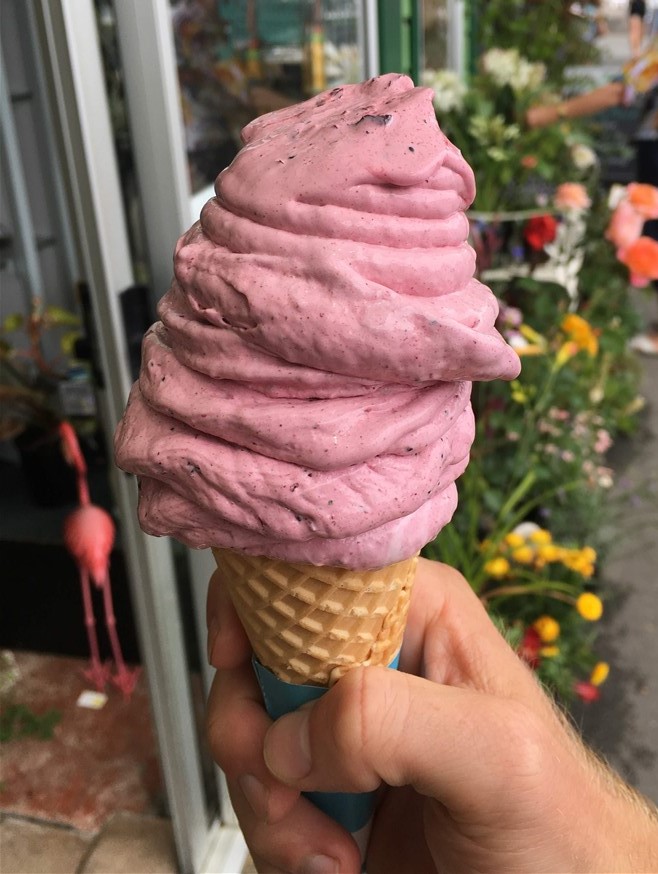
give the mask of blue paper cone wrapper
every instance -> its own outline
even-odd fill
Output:
[[[275,720],[288,713],[295,711],[304,704],[319,698],[328,690],[324,687],[289,683],[278,678],[254,658],[253,663],[268,714]],[[374,813],[377,791],[365,793],[319,792],[304,793],[319,809],[352,833],[358,832],[368,824]],[[398,655],[388,667],[397,669],[399,658]]]

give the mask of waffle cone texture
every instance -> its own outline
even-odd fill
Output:
[[[359,571],[286,562],[259,556],[250,556],[227,549],[213,548],[213,555],[257,659],[276,676],[290,683],[329,686],[354,666],[390,665],[401,646],[417,563],[417,556],[379,569]]]

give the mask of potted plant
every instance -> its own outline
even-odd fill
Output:
[[[65,389],[71,381],[74,344],[79,335],[79,319],[75,314],[57,306],[46,305],[38,298],[34,298],[30,314],[14,313],[7,316],[0,327],[0,440],[12,441],[19,453],[27,485],[34,500],[40,505],[51,506],[75,500],[75,476],[62,455],[58,426],[67,417]],[[55,344],[58,353],[50,359],[45,348]]]

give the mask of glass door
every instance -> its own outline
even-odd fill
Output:
[[[132,379],[121,308],[122,295],[135,281],[101,57],[95,7],[92,0],[40,0],[34,4],[33,27],[51,88],[50,100],[59,138],[82,270],[90,288],[101,364],[106,384],[101,397],[103,419],[110,432],[122,413]],[[187,873],[240,871],[247,853],[240,830],[232,823],[228,802],[208,778],[195,711],[196,692],[187,628],[191,608],[186,608],[171,542],[144,536],[135,523],[135,483],[115,468],[112,475],[141,646],[181,871]],[[150,132],[151,143],[157,143],[159,159],[167,160],[160,173],[146,180],[167,189],[156,210],[148,208],[158,232],[148,244],[166,241],[168,254],[158,273],[161,289],[169,280],[171,248],[181,229],[189,223],[189,192],[184,171],[178,178],[174,168],[185,165],[177,100],[158,124],[171,132],[168,142],[155,130]],[[169,54],[159,61],[160,76],[170,70],[171,85],[176,87],[170,29],[166,34]],[[142,2],[123,6],[152,7]]]
[[[212,194],[212,181],[238,150],[240,127],[258,114],[297,101],[338,82],[357,81],[378,72],[377,0],[72,0],[36,0],[37,22],[53,88],[52,98],[61,131],[82,258],[91,290],[107,388],[103,396],[105,422],[116,424],[123,410],[132,379],[121,307],[123,293],[146,267],[152,305],[167,290],[171,279],[173,248],[178,237],[198,216],[202,205]],[[207,689],[212,679],[205,656],[205,593],[214,565],[209,552],[189,552],[165,540],[145,537],[135,523],[136,494],[133,481],[116,470],[114,476],[135,608],[182,872],[238,872],[247,852],[230,807],[222,775],[207,768],[195,713],[199,698],[192,662]],[[103,68],[99,31],[113,30],[122,104],[109,107],[107,70]],[[118,166],[111,117],[123,114],[128,142],[124,141],[132,172],[129,203]]]

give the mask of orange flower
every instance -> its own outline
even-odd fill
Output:
[[[554,198],[554,204],[557,209],[568,210],[582,210],[588,208],[591,202],[586,190],[582,184],[576,183],[562,183],[557,189]]]
[[[637,287],[647,286],[649,280],[658,279],[658,242],[646,236],[641,236],[619,254],[619,260],[627,266],[631,274],[631,283]]]
[[[528,154],[523,156],[520,163],[526,169],[532,169],[536,168],[538,164],[538,160],[536,156]]]
[[[637,183],[630,183],[627,187],[627,200],[632,207],[646,219],[658,219],[658,187],[647,184]]]
[[[591,357],[595,357],[598,352],[598,340],[597,333],[587,321],[580,316],[574,313],[570,313],[563,318],[561,328],[580,349],[587,351]]]

